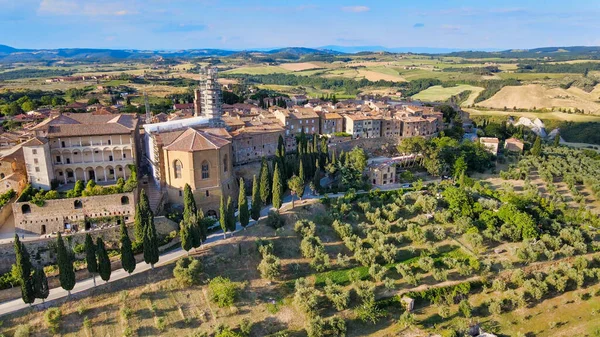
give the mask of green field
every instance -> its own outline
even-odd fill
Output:
[[[483,88],[469,85],[457,85],[459,86],[451,87],[433,86],[425,90],[420,92],[412,97],[413,99],[427,101],[446,101],[452,96],[468,90],[477,93],[483,90]]]
[[[222,72],[228,74],[239,74],[260,75],[264,74],[283,73],[288,73],[292,72],[277,66],[250,66],[246,67],[242,67],[229,70]]]

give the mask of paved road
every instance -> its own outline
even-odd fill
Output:
[[[0,316],[15,312],[29,307],[20,299],[10,301],[0,303]],[[170,263],[187,254],[183,249],[178,248],[160,256],[159,262],[154,266],[157,267]],[[94,287],[92,278],[78,281],[71,293],[74,294],[88,290]],[[59,287],[50,290],[49,297],[45,300],[47,302],[67,297],[68,293],[63,289]],[[220,230],[209,236],[203,246],[209,246],[217,241],[224,240],[223,232]],[[113,282],[130,276],[124,269],[119,269],[112,272],[109,282]],[[142,261],[136,265],[136,270],[131,274],[137,274],[145,272],[151,269],[149,265]],[[323,198],[323,196],[313,195],[307,186],[302,200]],[[282,208],[291,207],[291,195],[284,197]],[[271,206],[261,209],[261,219],[265,218],[271,209]],[[327,195],[330,197],[339,197],[345,195],[342,193]],[[243,229],[238,222],[235,233]],[[42,300],[35,300],[34,306],[42,303]],[[256,221],[251,220],[249,226],[255,225]],[[96,281],[100,284],[103,282],[98,276]],[[367,191],[359,191],[358,194],[369,192]],[[385,190],[397,189],[395,188],[385,188]]]

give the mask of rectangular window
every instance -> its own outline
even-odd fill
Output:
[[[36,155],[37,153],[37,149],[32,149],[32,154]]]
[[[178,192],[180,197],[184,194],[182,192],[180,189]]]
[[[40,172],[40,171],[39,167],[35,167],[35,172]]]
[[[127,158],[127,154],[125,153],[123,153],[123,157],[124,159]]]
[[[34,158],[34,164],[38,164],[38,159],[36,158]]]
[[[71,171],[67,171],[67,177],[70,178],[74,177],[74,173]]]
[[[208,198],[209,194],[209,192],[207,189],[206,191],[206,195]]]

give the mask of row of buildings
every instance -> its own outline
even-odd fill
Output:
[[[131,167],[137,167],[139,172],[148,176],[148,185],[159,194],[153,207],[159,208],[162,203],[182,204],[184,185],[190,184],[198,206],[208,215],[216,216],[221,196],[236,198],[238,191],[237,178],[233,172],[234,165],[244,165],[275,154],[279,137],[284,137],[287,150],[294,150],[297,134],[344,135],[346,139],[390,137],[432,136],[443,128],[443,115],[432,108],[399,102],[348,100],[334,104],[318,100],[306,101],[302,104],[284,108],[275,106],[265,109],[249,103],[229,105],[221,104],[221,91],[215,68],[204,68],[201,73],[200,85],[195,92],[194,102],[173,107],[181,108],[170,114],[152,115],[148,109],[146,116],[121,113],[113,109],[100,107],[80,107],[79,113],[53,112],[43,121],[28,127],[27,131],[30,138],[18,145],[20,160],[14,154],[5,158],[16,171],[24,170],[19,177],[24,177],[34,187],[47,190],[57,184],[66,189],[79,180],[111,184],[121,178],[126,179],[132,174]],[[17,227],[32,233],[56,232],[71,226],[73,220],[124,213],[130,203],[123,203],[124,197],[114,199],[115,205],[103,201],[102,205],[92,201],[74,202],[61,215],[52,210],[54,220],[50,223],[44,222],[44,208],[29,204],[13,207]],[[93,211],[86,211],[86,204],[95,205]],[[7,170],[2,179],[10,175]]]

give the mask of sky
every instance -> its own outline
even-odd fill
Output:
[[[353,46],[418,47],[469,49],[473,50],[494,49],[521,49],[554,46],[600,45],[600,0],[463,0],[369,0],[353,1],[331,0],[112,0],[0,0],[0,43],[18,48],[99,48],[167,50],[212,48],[237,50],[294,46],[317,47],[330,45]]]

